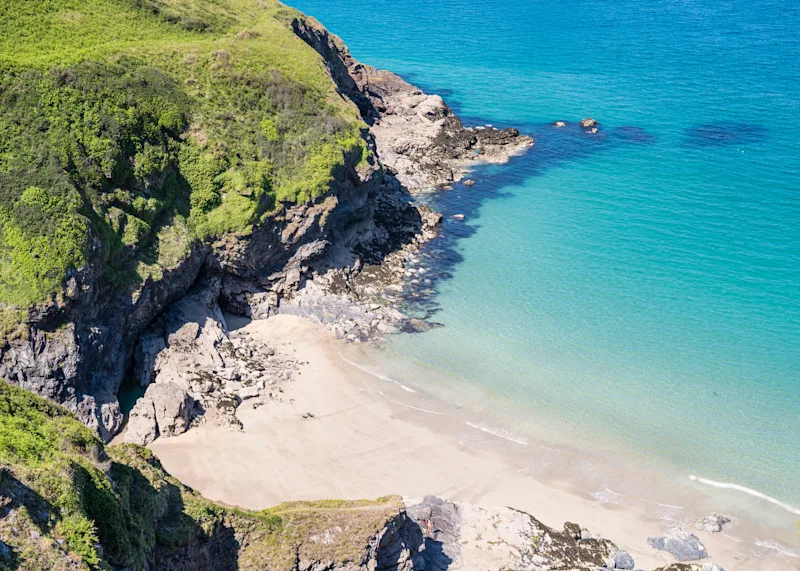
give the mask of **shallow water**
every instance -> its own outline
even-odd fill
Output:
[[[395,71],[429,91],[441,93],[469,122],[516,126],[537,138],[535,149],[504,167],[483,168],[473,175],[478,184],[426,197],[446,214],[465,213],[466,221],[447,218],[444,237],[431,245],[425,260],[438,295],[425,307],[443,327],[421,335],[393,337],[375,364],[409,387],[493,416],[527,438],[635,456],[670,479],[697,487],[759,519],[788,528],[800,501],[800,148],[796,121],[800,114],[800,7],[792,3],[757,0],[702,1],[446,0],[438,2],[371,0],[300,0],[293,3],[341,36],[359,60]],[[738,490],[724,490],[689,481],[689,475],[746,487],[785,503],[789,511]],[[585,135],[574,123],[587,115],[601,122],[597,136]],[[562,130],[550,126],[557,119],[573,123]]]

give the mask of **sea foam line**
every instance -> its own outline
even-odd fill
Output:
[[[385,399],[394,404],[430,414],[437,415],[444,415],[444,413],[434,411],[414,406],[404,403],[399,402],[391,398],[386,395],[379,389],[377,389],[379,394],[385,398]]]
[[[390,382],[397,384],[402,388],[408,392],[414,393],[418,392],[413,389],[405,385],[399,381],[383,374],[377,373],[362,366],[350,360],[343,356],[341,352],[339,352],[339,357],[343,360],[349,364],[370,375],[378,378],[385,381]]]
[[[780,507],[792,514],[800,515],[800,509],[797,508],[778,499],[753,489],[734,483],[720,482],[700,477],[693,475],[689,475],[689,479],[696,482],[718,488],[736,490],[771,503]]]
[[[494,429],[487,426],[466,421],[466,424],[474,428],[493,435],[500,438],[525,446],[529,445],[527,439],[517,437],[505,431]]]

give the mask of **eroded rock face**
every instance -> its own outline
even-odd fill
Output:
[[[694,561],[706,558],[708,557],[708,552],[698,537],[683,527],[673,527],[664,530],[662,536],[652,538],[648,538],[648,544],[655,549],[669,552],[679,561]]]
[[[279,385],[292,379],[298,365],[292,360],[277,354],[273,348],[250,339],[246,331],[229,331],[224,317],[217,303],[221,289],[220,280],[211,279],[198,284],[180,301],[169,308],[164,315],[143,338],[139,348],[135,375],[138,380],[151,379],[152,383],[132,411],[126,438],[129,442],[148,443],[158,437],[175,436],[185,431],[189,424],[209,423],[238,430],[243,427],[235,414],[239,404],[245,400],[257,398],[277,398],[282,390]],[[177,401],[178,391],[186,397],[186,406],[175,408],[167,405]],[[174,425],[169,423],[171,418],[177,419]]]
[[[296,33],[323,56],[334,79],[342,92],[346,93],[359,107],[370,128],[381,163],[412,193],[461,180],[471,165],[480,162],[502,163],[533,145],[534,140],[515,129],[498,129],[491,127],[466,128],[439,95],[426,94],[393,73],[358,63],[339,39],[309,18],[296,17],[291,24]]]

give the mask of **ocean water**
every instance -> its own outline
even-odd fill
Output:
[[[293,5],[314,16],[344,39],[358,60],[395,71],[430,92],[439,93],[470,123],[517,127],[536,137],[535,149],[506,166],[480,168],[473,176],[477,183],[424,197],[447,214],[444,236],[429,246],[423,260],[436,295],[413,307],[445,326],[423,334],[394,336],[381,352],[382,366],[409,387],[442,396],[462,406],[485,408],[545,441],[634,454],[685,481],[694,476],[756,490],[783,504],[784,514],[800,508],[800,3],[770,0],[390,0],[294,0]],[[585,134],[574,123],[587,115],[601,122],[598,135]],[[777,504],[749,497],[747,509],[777,508]],[[571,122],[565,129],[552,127],[555,120]]]

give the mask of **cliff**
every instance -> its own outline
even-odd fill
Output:
[[[361,271],[432,235],[437,218],[413,205],[412,192],[459,179],[470,165],[481,160],[502,161],[533,143],[514,130],[466,129],[439,97],[425,95],[393,74],[356,63],[342,43],[314,21],[272,0],[62,0],[32,4],[1,0],[0,35],[0,376],[66,406],[107,441],[119,430],[122,418],[117,395],[142,337],[170,305],[203,279],[219,283],[219,302],[232,312],[265,318],[313,278],[337,295],[346,293]]]
[[[608,539],[599,538],[572,522],[560,530],[552,529],[528,514],[509,508],[486,508],[429,497],[419,501],[390,497],[369,501],[341,501],[293,502],[256,512],[212,503],[168,475],[149,450],[130,444],[107,447],[67,410],[0,380],[0,569],[43,570],[119,569],[181,571],[212,570],[339,571],[396,571],[460,569],[511,569],[541,571],[608,569],[634,569],[633,559]],[[660,571],[721,571],[715,564],[673,564]]]

